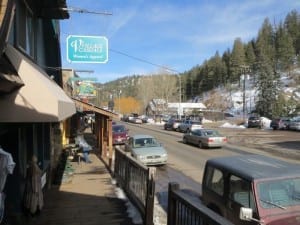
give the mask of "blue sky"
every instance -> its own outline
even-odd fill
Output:
[[[164,67],[170,68],[170,73],[182,72],[186,71],[197,65],[201,65],[203,61],[210,58],[218,51],[222,55],[225,50],[232,47],[234,40],[239,37],[244,43],[255,38],[265,18],[269,18],[271,22],[276,24],[283,20],[290,11],[295,10],[300,11],[300,0],[294,0],[187,0],[86,0],[66,0],[69,8],[85,9],[91,11],[112,13],[112,15],[104,15],[85,13],[70,12],[70,19],[61,21],[61,29],[62,63],[64,68],[72,68],[76,70],[90,70],[94,73],[78,73],[82,77],[91,77],[96,78],[98,82],[103,83],[134,74],[145,75],[156,74],[162,72]],[[69,35],[96,36],[105,36],[108,40],[108,63],[68,63],[66,55],[66,40]]]

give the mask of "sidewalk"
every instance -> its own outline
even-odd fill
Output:
[[[104,163],[100,160],[96,154],[92,151],[90,154],[91,163],[86,163],[82,161],[79,165],[78,162],[72,162],[72,167],[75,169],[74,174],[69,183],[63,183],[58,187],[53,186],[50,190],[47,190],[44,199],[44,207],[39,215],[32,217],[28,225],[103,225],[130,225],[134,224],[127,214],[127,208],[124,200],[118,198],[115,192],[116,188],[112,181],[111,176]],[[88,143],[91,136],[88,136],[86,140]]]

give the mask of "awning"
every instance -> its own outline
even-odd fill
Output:
[[[1,96],[0,99],[0,122],[56,122],[61,121],[71,116],[76,113],[75,104],[55,82],[49,78],[49,77],[42,69],[27,58],[20,52],[13,47],[8,45],[5,53],[25,85],[16,91],[10,94]]]
[[[0,95],[5,94],[11,93],[17,89],[24,85],[23,81],[21,80],[12,64],[10,62],[7,58],[5,54],[4,53],[0,59]]]
[[[96,113],[100,114],[104,116],[106,116],[112,119],[114,118],[114,119],[118,118],[118,114],[115,113],[101,108],[91,104],[83,102],[77,99],[73,98],[72,98],[76,105],[76,108],[77,106],[79,112],[82,111],[92,111]]]
[[[67,7],[66,0],[37,0],[39,1],[33,0],[26,0],[27,4],[27,5],[34,13],[38,18],[53,19],[69,19],[70,16],[67,10],[66,11]]]

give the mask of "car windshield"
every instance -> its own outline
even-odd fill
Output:
[[[135,139],[134,143],[134,147],[136,148],[145,147],[155,147],[159,146],[159,143],[155,140],[157,139],[151,138],[138,138],[140,139]]]
[[[125,127],[120,125],[121,126],[113,126],[112,129],[113,132],[118,133],[125,132],[126,131]]]
[[[267,181],[261,182],[257,184],[258,192],[258,197],[261,207],[266,208],[277,208],[286,209],[286,207],[297,205],[300,205],[300,178],[290,178],[288,179],[284,179]]]

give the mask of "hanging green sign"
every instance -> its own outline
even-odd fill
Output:
[[[106,63],[108,60],[108,40],[106,37],[100,36],[83,36],[71,35],[67,37],[67,59],[69,62],[80,63]]]

